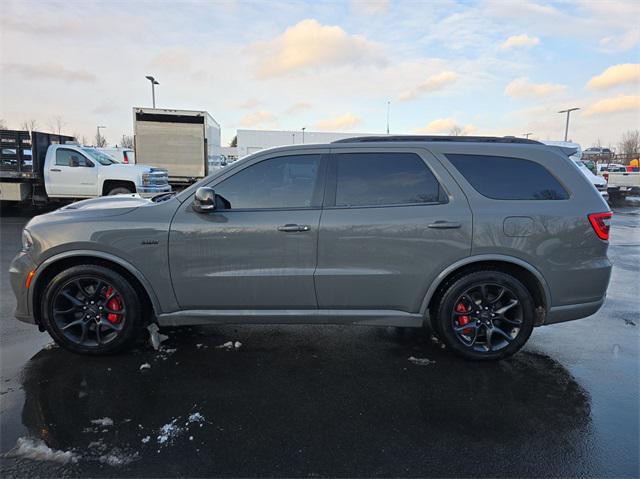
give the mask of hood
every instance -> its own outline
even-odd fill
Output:
[[[136,173],[140,175],[151,172],[153,170],[157,170],[157,169],[147,165],[131,164],[116,163],[108,166],[108,171],[112,173],[116,172],[121,172],[128,175],[134,174]]]
[[[76,202],[61,208],[57,211],[76,210],[94,210],[98,209],[131,208],[152,204],[152,202],[148,199],[143,198],[137,194],[130,194],[128,195],[123,195],[105,196]]]

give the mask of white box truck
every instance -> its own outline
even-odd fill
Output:
[[[135,107],[133,111],[134,119],[134,141],[136,162],[166,169],[169,175],[169,182],[177,189],[183,188],[209,174],[208,158],[213,150],[220,145],[220,126],[207,111],[160,109]]]

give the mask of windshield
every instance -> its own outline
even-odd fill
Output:
[[[94,148],[81,148],[86,153],[93,159],[98,162],[102,165],[106,166],[117,163],[113,158],[99,151]]]

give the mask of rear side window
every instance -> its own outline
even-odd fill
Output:
[[[337,163],[336,180],[336,206],[367,206],[430,203],[438,202],[440,197],[440,187],[437,180],[421,158],[417,155],[412,153],[349,153],[333,155]]]
[[[484,196],[494,199],[505,200],[563,200],[569,197],[568,193],[556,178],[543,166],[533,161],[517,158],[477,155],[455,154],[447,154],[446,157],[473,187],[477,191]]]

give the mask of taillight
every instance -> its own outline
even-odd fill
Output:
[[[608,182],[609,177],[609,173],[608,172],[604,172],[606,173],[602,173],[604,174],[602,175],[604,179]]]
[[[609,239],[610,226],[610,222],[612,217],[612,212],[608,212],[604,213],[599,213],[589,214],[588,218],[595,232],[600,239],[605,240]]]
[[[127,154],[127,152],[123,152],[124,160],[123,162],[126,164],[130,163],[129,162]]]

